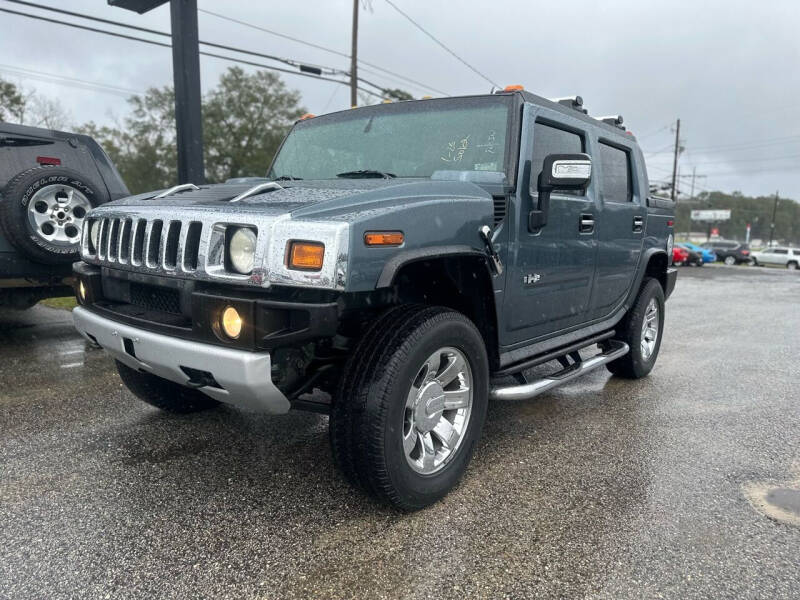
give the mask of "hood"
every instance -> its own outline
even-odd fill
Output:
[[[232,203],[232,199],[255,186],[254,182],[203,185],[197,190],[182,191],[163,198],[155,198],[162,190],[132,196],[106,204],[106,210],[113,210],[125,207],[172,210],[189,209],[201,211],[256,213],[266,216],[290,213],[305,217],[314,216],[328,216],[368,209],[402,199],[431,199],[439,197],[482,197],[490,199],[491,195],[479,186],[470,182],[399,178],[390,180],[376,179],[301,181],[278,182],[283,189],[268,190]]]

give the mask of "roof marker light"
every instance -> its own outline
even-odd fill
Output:
[[[512,85],[508,85],[502,90],[505,92],[518,91],[522,91],[524,90],[524,86],[520,84],[514,84]]]

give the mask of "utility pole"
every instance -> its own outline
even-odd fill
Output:
[[[178,158],[178,183],[190,183],[201,184],[205,182],[203,148],[198,30],[197,0],[171,0],[172,43]]]
[[[350,96],[351,106],[355,107],[358,101],[357,92],[357,54],[358,26],[359,0],[353,0],[352,36],[350,79]]]
[[[178,183],[188,183],[201,184],[205,182],[204,171],[199,54],[198,31],[197,0],[107,0],[108,4],[143,14],[169,2],[171,19],[174,88],[175,96],[175,117],[177,137]]]
[[[779,193],[780,192],[776,191],[774,202],[773,210],[772,219],[770,227],[770,235],[768,247],[772,246],[774,236],[776,215],[779,199]]]
[[[680,120],[678,117],[677,121],[675,141],[674,156],[672,180],[672,188],[671,199],[674,203],[677,199],[677,193],[676,189],[677,181],[677,168],[680,144],[679,140],[680,130]]]

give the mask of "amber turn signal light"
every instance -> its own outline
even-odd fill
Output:
[[[404,233],[397,231],[388,231],[384,232],[367,232],[364,237],[365,245],[370,246],[398,246],[403,244],[404,240]]]
[[[315,242],[306,242],[294,241],[290,243],[287,265],[290,269],[316,271],[320,271],[323,265],[324,253],[325,248],[323,244]]]
[[[511,85],[506,85],[503,91],[507,92],[516,91],[522,91],[524,90],[524,86],[519,84],[515,84]]]

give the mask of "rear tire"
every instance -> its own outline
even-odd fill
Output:
[[[120,378],[129,390],[141,400],[163,411],[180,414],[185,414],[205,410],[218,405],[217,401],[196,390],[172,382],[151,374],[137,371],[118,361],[115,361]]]
[[[732,266],[737,264],[736,258],[733,256],[728,256],[724,259],[723,263],[729,266]]]
[[[464,315],[443,307],[401,306],[387,312],[363,335],[346,365],[331,409],[330,436],[334,460],[347,479],[376,499],[404,510],[417,510],[438,501],[456,485],[465,471],[481,433],[488,402],[489,375],[487,354],[483,340],[475,325]]]
[[[631,350],[624,356],[607,364],[608,370],[615,375],[630,379],[638,379],[647,376],[654,366],[659,352],[663,332],[665,308],[665,299],[663,290],[658,280],[649,278],[644,281],[634,304],[618,327],[615,339],[627,343]],[[655,323],[653,318],[655,313]]]

